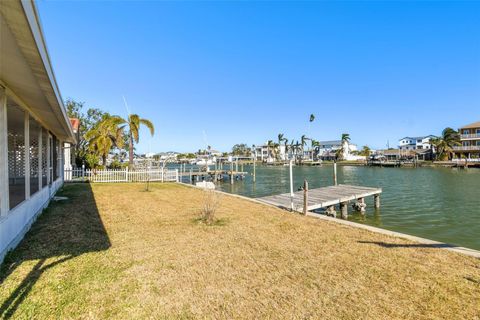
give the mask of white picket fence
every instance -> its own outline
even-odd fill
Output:
[[[89,170],[79,169],[64,170],[64,182],[103,182],[107,183],[128,182],[145,182],[149,181],[172,182],[179,182],[179,174],[178,169],[152,169],[130,170],[128,168],[122,169],[107,169],[97,170],[95,169]]]

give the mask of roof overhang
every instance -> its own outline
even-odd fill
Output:
[[[17,102],[30,111],[35,118],[60,139],[70,142],[75,142],[75,138],[55,77],[51,64],[36,8],[32,0],[13,0],[9,1],[0,1],[0,85],[4,86],[10,94]]]

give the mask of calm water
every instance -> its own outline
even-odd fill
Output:
[[[379,187],[383,188],[381,200],[381,207],[378,211],[373,208],[373,197],[367,198],[367,213],[365,217],[350,210],[349,220],[409,234],[480,250],[480,169],[422,168],[390,168],[370,167],[338,166],[338,183]],[[243,181],[237,181],[232,185],[227,182],[217,183],[217,189],[250,197],[258,197],[289,192],[288,167],[257,166],[257,180],[254,184],[250,175]],[[308,180],[310,188],[332,185],[332,174],[333,170],[331,165],[325,165],[321,167],[294,167],[294,173],[295,189],[302,185],[304,179]],[[245,166],[245,171],[252,172],[251,166]]]

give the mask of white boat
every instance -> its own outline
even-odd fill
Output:
[[[205,159],[201,159],[195,162],[197,163],[194,163],[198,166],[214,165],[216,163],[213,160],[209,159],[207,160]]]

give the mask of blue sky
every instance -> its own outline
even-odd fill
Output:
[[[437,134],[448,125],[454,127],[480,120],[480,2],[251,2],[247,1],[229,2],[172,1],[168,2],[97,2],[47,1],[43,0],[38,5],[50,54],[63,98],[69,97],[122,116],[126,115],[122,95],[126,98],[132,112],[153,120],[157,133],[152,139],[144,130],[138,148],[140,152],[173,150],[187,151],[205,148],[206,143],[226,152],[236,143],[258,144],[277,137],[280,132],[290,139],[298,139],[304,133],[318,140],[338,139],[343,132],[349,132],[354,143],[384,149],[388,140],[393,147],[400,138],[409,135]],[[308,120],[311,113],[316,115],[316,121],[309,127]]]

